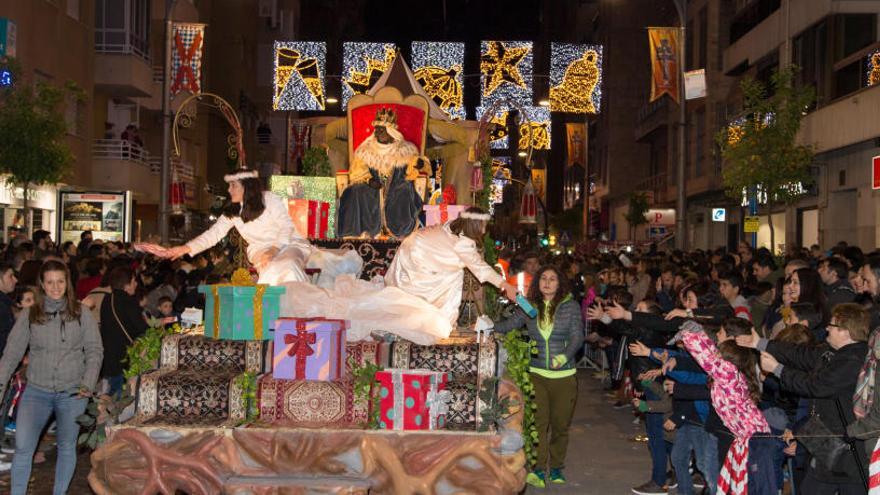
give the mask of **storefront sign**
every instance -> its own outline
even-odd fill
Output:
[[[646,212],[645,216],[649,224],[656,225],[675,225],[675,209],[650,209]]]
[[[876,190],[880,188],[880,156],[875,156],[872,160],[872,189]]]
[[[744,233],[756,233],[759,231],[760,221],[758,216],[746,216],[743,221],[744,229]]]
[[[726,222],[726,208],[712,208],[712,222]]]
[[[69,240],[78,243],[83,231],[92,231],[94,239],[101,239],[107,241],[121,241],[126,242],[130,240],[130,218],[131,214],[130,195],[126,192],[83,192],[61,191],[59,195],[59,243],[63,243]]]
[[[0,57],[16,57],[16,46],[17,28],[15,22],[7,18],[0,18]]]

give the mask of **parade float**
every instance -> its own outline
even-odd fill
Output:
[[[202,287],[207,307],[185,330],[153,328],[129,350],[129,400],[103,398],[90,405],[92,418],[84,434],[99,442],[91,457],[90,485],[97,494],[235,494],[358,493],[390,494],[519,493],[524,487],[527,456],[522,427],[529,425],[530,407],[517,383],[527,374],[528,348],[512,334],[504,341],[472,332],[466,320],[448,338],[423,346],[375,328],[369,338],[351,341],[345,336],[351,322],[324,318],[284,318],[278,301],[285,288],[255,284],[246,272],[238,272],[229,283]],[[359,142],[372,132],[378,110],[393,109],[400,132],[425,155],[429,134],[450,136],[437,152],[457,157],[470,174],[468,133],[433,110],[436,104],[422,94],[399,56],[404,91],[387,83],[395,73],[389,70],[368,94],[351,98],[344,124],[333,122],[326,128],[339,148],[344,140],[352,175]],[[382,274],[400,242],[396,238],[342,239],[335,237],[331,219],[338,220],[339,199],[351,183],[345,172],[332,177],[272,177],[269,188],[286,199],[293,222],[319,246],[356,250],[366,263],[360,277],[368,280]],[[220,110],[235,131],[229,154],[244,163],[241,131],[235,113],[219,96],[204,94],[193,96],[192,104],[207,104]],[[450,200],[427,210],[435,223],[449,220],[461,211]],[[464,304],[482,306],[482,291],[473,278],[465,284]],[[412,186],[427,199],[427,178],[415,173]]]

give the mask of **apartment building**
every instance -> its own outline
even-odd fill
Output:
[[[686,150],[686,242],[690,248],[711,248],[752,238],[742,232],[742,217],[748,213],[742,198],[726,197],[721,178],[723,164],[714,136],[741,115],[742,104],[739,84],[746,76],[768,82],[773,71],[791,64],[801,67],[798,84],[810,84],[816,89],[816,102],[804,117],[798,141],[813,146],[816,154],[812,168],[813,184],[804,186],[804,194],[795,205],[777,205],[772,212],[777,252],[789,244],[830,246],[842,240],[865,247],[877,245],[880,238],[876,225],[880,203],[872,187],[872,158],[880,154],[880,123],[872,116],[880,101],[880,88],[869,85],[869,57],[880,49],[877,2],[820,0],[814,1],[772,0],[735,1],[695,0],[688,2],[686,69],[706,68],[707,97],[687,101]],[[674,208],[676,195],[677,125],[678,107],[667,98],[643,106],[639,112],[635,138],[651,146],[650,180],[639,188],[650,192],[655,208]],[[756,243],[770,247],[770,232],[765,204],[758,205],[761,221]],[[724,222],[713,221],[712,209],[725,208]]]

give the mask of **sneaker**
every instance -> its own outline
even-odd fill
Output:
[[[666,495],[668,490],[665,488],[660,486],[652,480],[638,486],[631,489],[632,493],[638,495]]]
[[[706,487],[706,483],[704,477],[699,473],[694,473],[692,476],[692,486],[696,489],[701,490]]]
[[[552,468],[549,474],[550,482],[558,484],[565,484],[566,480],[560,468]]]
[[[526,483],[537,488],[546,488],[545,475],[544,470],[536,470],[531,472],[527,476]]]
[[[11,469],[12,463],[3,461],[4,462],[0,462],[0,472],[4,472],[12,470]]]
[[[677,480],[674,472],[671,471],[667,473],[667,481],[665,485],[664,486],[665,489],[669,490],[677,488],[678,486]]]
[[[8,433],[13,433],[13,435],[16,431],[16,423],[13,421],[6,424],[5,431]]]

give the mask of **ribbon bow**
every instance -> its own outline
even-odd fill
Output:
[[[309,344],[316,344],[316,334],[305,329],[297,328],[297,335],[291,334],[284,334],[284,343],[287,345],[293,344],[288,350],[288,356],[295,357],[301,359],[314,354],[314,350]]]

